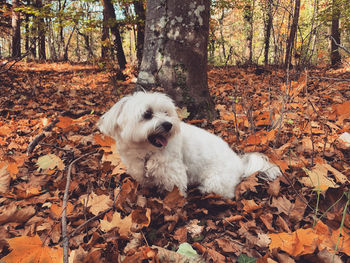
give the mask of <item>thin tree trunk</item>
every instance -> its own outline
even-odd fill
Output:
[[[54,32],[53,32],[51,20],[49,21],[48,22],[48,32],[49,30],[48,39],[48,44],[50,55],[50,59],[54,61],[58,61],[56,60],[58,59],[56,49],[54,43]]]
[[[223,32],[223,22],[225,14],[225,8],[222,8],[222,10],[221,17],[218,19],[219,23],[220,40],[220,41],[223,57],[223,61],[221,57],[220,55],[220,60],[221,62],[226,60],[226,55],[225,44],[225,40]]]
[[[248,58],[247,60],[247,64],[252,64],[253,56],[253,41],[254,23],[254,19],[253,19],[255,4],[255,0],[251,0],[244,8],[244,19],[246,22],[248,27],[247,31],[247,44],[246,53]]]
[[[71,39],[76,28],[76,26],[74,26],[70,34],[65,47],[64,52],[64,61],[68,61],[68,51]]]
[[[289,37],[287,41],[286,55],[285,58],[285,66],[286,68],[290,66],[291,63],[292,53],[294,46],[298,24],[299,15],[300,9],[300,0],[295,0],[294,14],[293,17],[290,33]]]
[[[12,3],[12,9],[13,7],[12,14],[12,57],[16,58],[21,56],[21,42],[20,23],[20,13],[19,11],[15,11],[15,9],[19,7],[20,1],[18,0],[13,0]]]
[[[111,32],[114,36],[114,46],[116,50],[118,63],[121,69],[125,69],[126,65],[126,60],[122,44],[121,36],[119,30],[119,26],[116,19],[115,10],[111,0],[101,0],[105,11],[106,11],[107,18],[109,23],[113,23],[110,27]]]
[[[145,17],[146,10],[145,12],[144,4],[142,0],[137,0],[139,1],[133,1],[137,22],[136,24],[137,26],[136,45],[136,54],[138,62],[139,69],[141,64],[143,51],[144,42],[145,22],[146,18]]]
[[[101,41],[102,39],[101,53],[101,57],[102,59],[106,59],[108,56],[108,52],[109,48],[107,44],[107,40],[109,39],[109,33],[108,20],[105,8],[103,11],[103,17],[102,32]]]
[[[272,1],[274,0],[268,0],[267,7],[267,15],[265,31],[265,37],[264,44],[265,42],[264,49],[264,62],[266,66],[269,62],[269,54],[270,40],[272,25],[273,20],[272,11]]]
[[[341,43],[340,33],[339,29],[340,9],[340,7],[339,0],[333,0],[332,5],[332,14],[331,35],[331,65],[334,66],[338,66],[341,62],[341,57],[339,52],[339,48],[338,48]]]

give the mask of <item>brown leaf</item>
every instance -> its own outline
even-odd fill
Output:
[[[172,210],[177,207],[182,207],[186,204],[186,200],[177,187],[174,187],[173,191],[168,193],[167,194],[164,199],[164,205],[165,205],[171,210]]]
[[[268,192],[269,195],[276,197],[279,195],[280,189],[281,188],[280,183],[280,178],[276,178],[278,179],[272,181],[272,182],[269,183],[267,192]]]
[[[307,205],[306,204],[304,201],[302,201],[300,197],[296,197],[296,199],[289,216],[291,221],[294,222],[300,222],[300,221],[304,216],[305,210]]]
[[[36,213],[36,211],[33,206],[28,206],[23,208],[19,207],[14,203],[11,203],[8,207],[4,207],[4,205],[1,209],[0,218],[0,225],[10,222],[19,223],[24,223]]]
[[[284,213],[285,215],[289,215],[290,211],[292,207],[292,203],[284,196],[282,196],[277,198],[275,197],[272,198],[272,207],[276,207],[277,208],[279,213]]]
[[[180,243],[188,242],[187,241],[187,227],[185,226],[178,228],[175,232],[173,236],[173,238],[179,242]]]
[[[231,240],[228,240],[224,238],[218,238],[220,239],[216,239],[215,241],[219,247],[223,252],[230,253],[237,253],[241,251],[242,247],[242,246],[236,243]]]

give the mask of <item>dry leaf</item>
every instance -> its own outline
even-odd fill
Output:
[[[10,239],[7,240],[12,250],[10,254],[1,259],[8,263],[28,262],[45,263],[61,263],[63,258],[63,251],[61,247],[55,248],[43,246],[42,242],[39,236],[35,235],[37,236],[31,237],[27,236],[23,236]]]

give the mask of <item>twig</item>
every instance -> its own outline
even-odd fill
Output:
[[[87,225],[91,222],[104,215],[110,211],[114,209],[116,201],[121,191],[121,186],[118,192],[114,198],[114,201],[112,206],[103,211],[91,218],[86,221],[82,224],[80,225],[72,232],[67,236],[66,237],[65,239],[69,240],[71,237],[75,236],[76,233],[81,229]]]
[[[81,156],[72,161],[69,166],[68,169],[66,181],[66,185],[63,199],[62,220],[62,227],[63,247],[63,261],[64,263],[68,263],[69,238],[67,236],[67,224],[66,209],[68,200],[70,183],[71,179],[72,168],[75,163],[85,157],[92,154],[96,153],[98,151],[95,151],[88,153]]]
[[[319,77],[309,76],[310,79],[323,79],[327,80],[342,81],[340,82],[344,81],[345,82],[350,81],[350,79],[335,78],[327,77]]]
[[[348,50],[343,46],[339,43],[337,43],[333,36],[330,36],[330,38],[335,44],[337,46],[342,49],[349,54],[350,54],[350,51]]]
[[[45,127],[43,132],[36,136],[32,142],[28,145],[27,150],[27,155],[31,154],[38,143],[44,138],[45,138],[45,132],[49,131],[57,124],[59,120],[57,119],[53,121],[49,124],[49,125]]]

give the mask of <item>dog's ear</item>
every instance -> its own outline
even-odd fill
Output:
[[[114,137],[119,128],[120,124],[120,117],[123,110],[125,104],[129,98],[130,97],[124,97],[116,103],[110,110],[103,115],[101,117],[97,124],[98,127],[101,132],[111,137]]]

